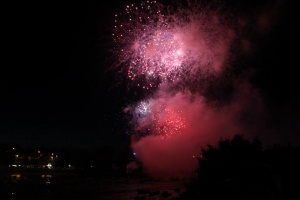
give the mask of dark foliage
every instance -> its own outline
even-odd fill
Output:
[[[216,147],[210,145],[202,149],[201,157],[198,158],[199,164],[197,171],[197,176],[187,187],[186,192],[181,195],[180,199],[234,199],[260,199],[265,200],[294,199],[300,197],[298,189],[300,188],[299,180],[300,158],[300,147],[294,147],[277,145],[263,149],[259,140],[257,139],[250,141],[240,135],[236,135],[233,139],[221,139]]]

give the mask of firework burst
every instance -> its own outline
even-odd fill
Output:
[[[170,89],[174,86],[182,84],[186,86],[191,85],[195,85],[208,75],[219,73],[223,70],[224,62],[227,58],[230,46],[234,38],[231,29],[214,10],[205,11],[197,1],[193,3],[189,1],[185,6],[178,4],[171,6],[166,6],[155,1],[145,1],[138,4],[131,4],[126,6],[125,12],[121,13],[115,15],[113,33],[112,33],[114,44],[113,52],[117,58],[116,64],[124,75],[134,85],[150,91],[163,90],[164,86]],[[185,128],[187,124],[182,112],[169,105],[158,100],[149,98],[138,103],[134,106],[130,106],[130,111],[133,117],[131,122],[133,125],[135,134],[160,136],[163,139],[174,138],[175,135],[180,135]]]
[[[182,113],[180,110],[176,110],[170,107],[163,103],[154,101],[142,101],[135,106],[133,110],[133,120],[135,128],[135,132],[140,132],[143,134],[158,136],[162,139],[173,139],[175,135],[180,135],[185,128],[187,127],[185,118],[182,117]]]
[[[218,23],[218,19],[208,19],[195,8],[191,7],[187,9],[179,7],[177,9],[165,6],[155,1],[146,1],[139,4],[131,4],[126,6],[126,13],[115,14],[115,20],[114,31],[112,35],[115,43],[113,52],[118,56],[117,65],[121,66],[127,77],[138,86],[148,89],[152,87],[159,87],[162,82],[175,82],[179,80],[181,76],[188,76],[197,74],[198,70],[215,72],[224,55],[217,51],[223,44],[220,43],[221,34],[217,28],[209,28],[207,24],[214,23]]]

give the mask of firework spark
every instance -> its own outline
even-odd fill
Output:
[[[147,133],[151,135],[158,136],[162,139],[173,139],[175,135],[180,135],[187,126],[185,118],[181,116],[182,111],[169,107],[164,103],[157,101],[151,100],[149,101],[143,101],[137,104],[133,110],[133,121],[135,125],[135,132],[140,132],[143,134]]]
[[[186,122],[184,118],[180,115],[181,113],[182,112],[178,111],[177,112],[169,108],[166,108],[163,113],[160,113],[160,115],[157,119],[156,123],[155,124],[155,128],[156,134],[160,136],[163,139],[172,139],[174,136],[179,135],[181,134],[183,129],[186,128]]]
[[[165,6],[155,1],[146,1],[139,4],[133,4],[127,5],[125,13],[115,15],[115,23],[113,37],[115,44],[114,52],[118,57],[118,63],[126,73],[127,77],[139,86],[148,89],[152,87],[159,87],[162,82],[174,82],[180,79],[183,75],[187,76],[197,74],[197,71],[203,70],[213,72],[217,71],[218,66],[224,57],[221,52],[215,49],[220,49],[223,45],[220,39],[224,33],[220,33],[218,28],[208,28],[209,23],[218,23],[218,19],[208,19],[201,13],[195,9],[174,8]]]

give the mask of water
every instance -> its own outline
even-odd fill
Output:
[[[184,183],[181,181],[156,181],[147,179],[129,178],[125,177],[119,178],[102,178],[98,176],[77,174],[68,172],[56,173],[30,172],[1,174],[0,199],[19,200],[29,199],[36,200],[70,199],[75,200],[124,200],[141,199],[145,200],[166,199],[173,199],[184,190]]]

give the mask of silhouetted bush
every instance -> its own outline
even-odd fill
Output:
[[[286,146],[276,145],[267,149],[263,149],[259,140],[257,139],[250,141],[246,139],[241,135],[237,135],[231,139],[221,139],[216,147],[209,145],[201,150],[201,155],[198,159],[199,163],[195,179],[188,184],[186,191],[181,195],[180,199],[240,199],[269,199],[267,200],[292,199],[299,195],[296,188],[299,188],[299,173],[300,167],[299,162],[300,156],[299,147],[295,148],[290,146]]]

